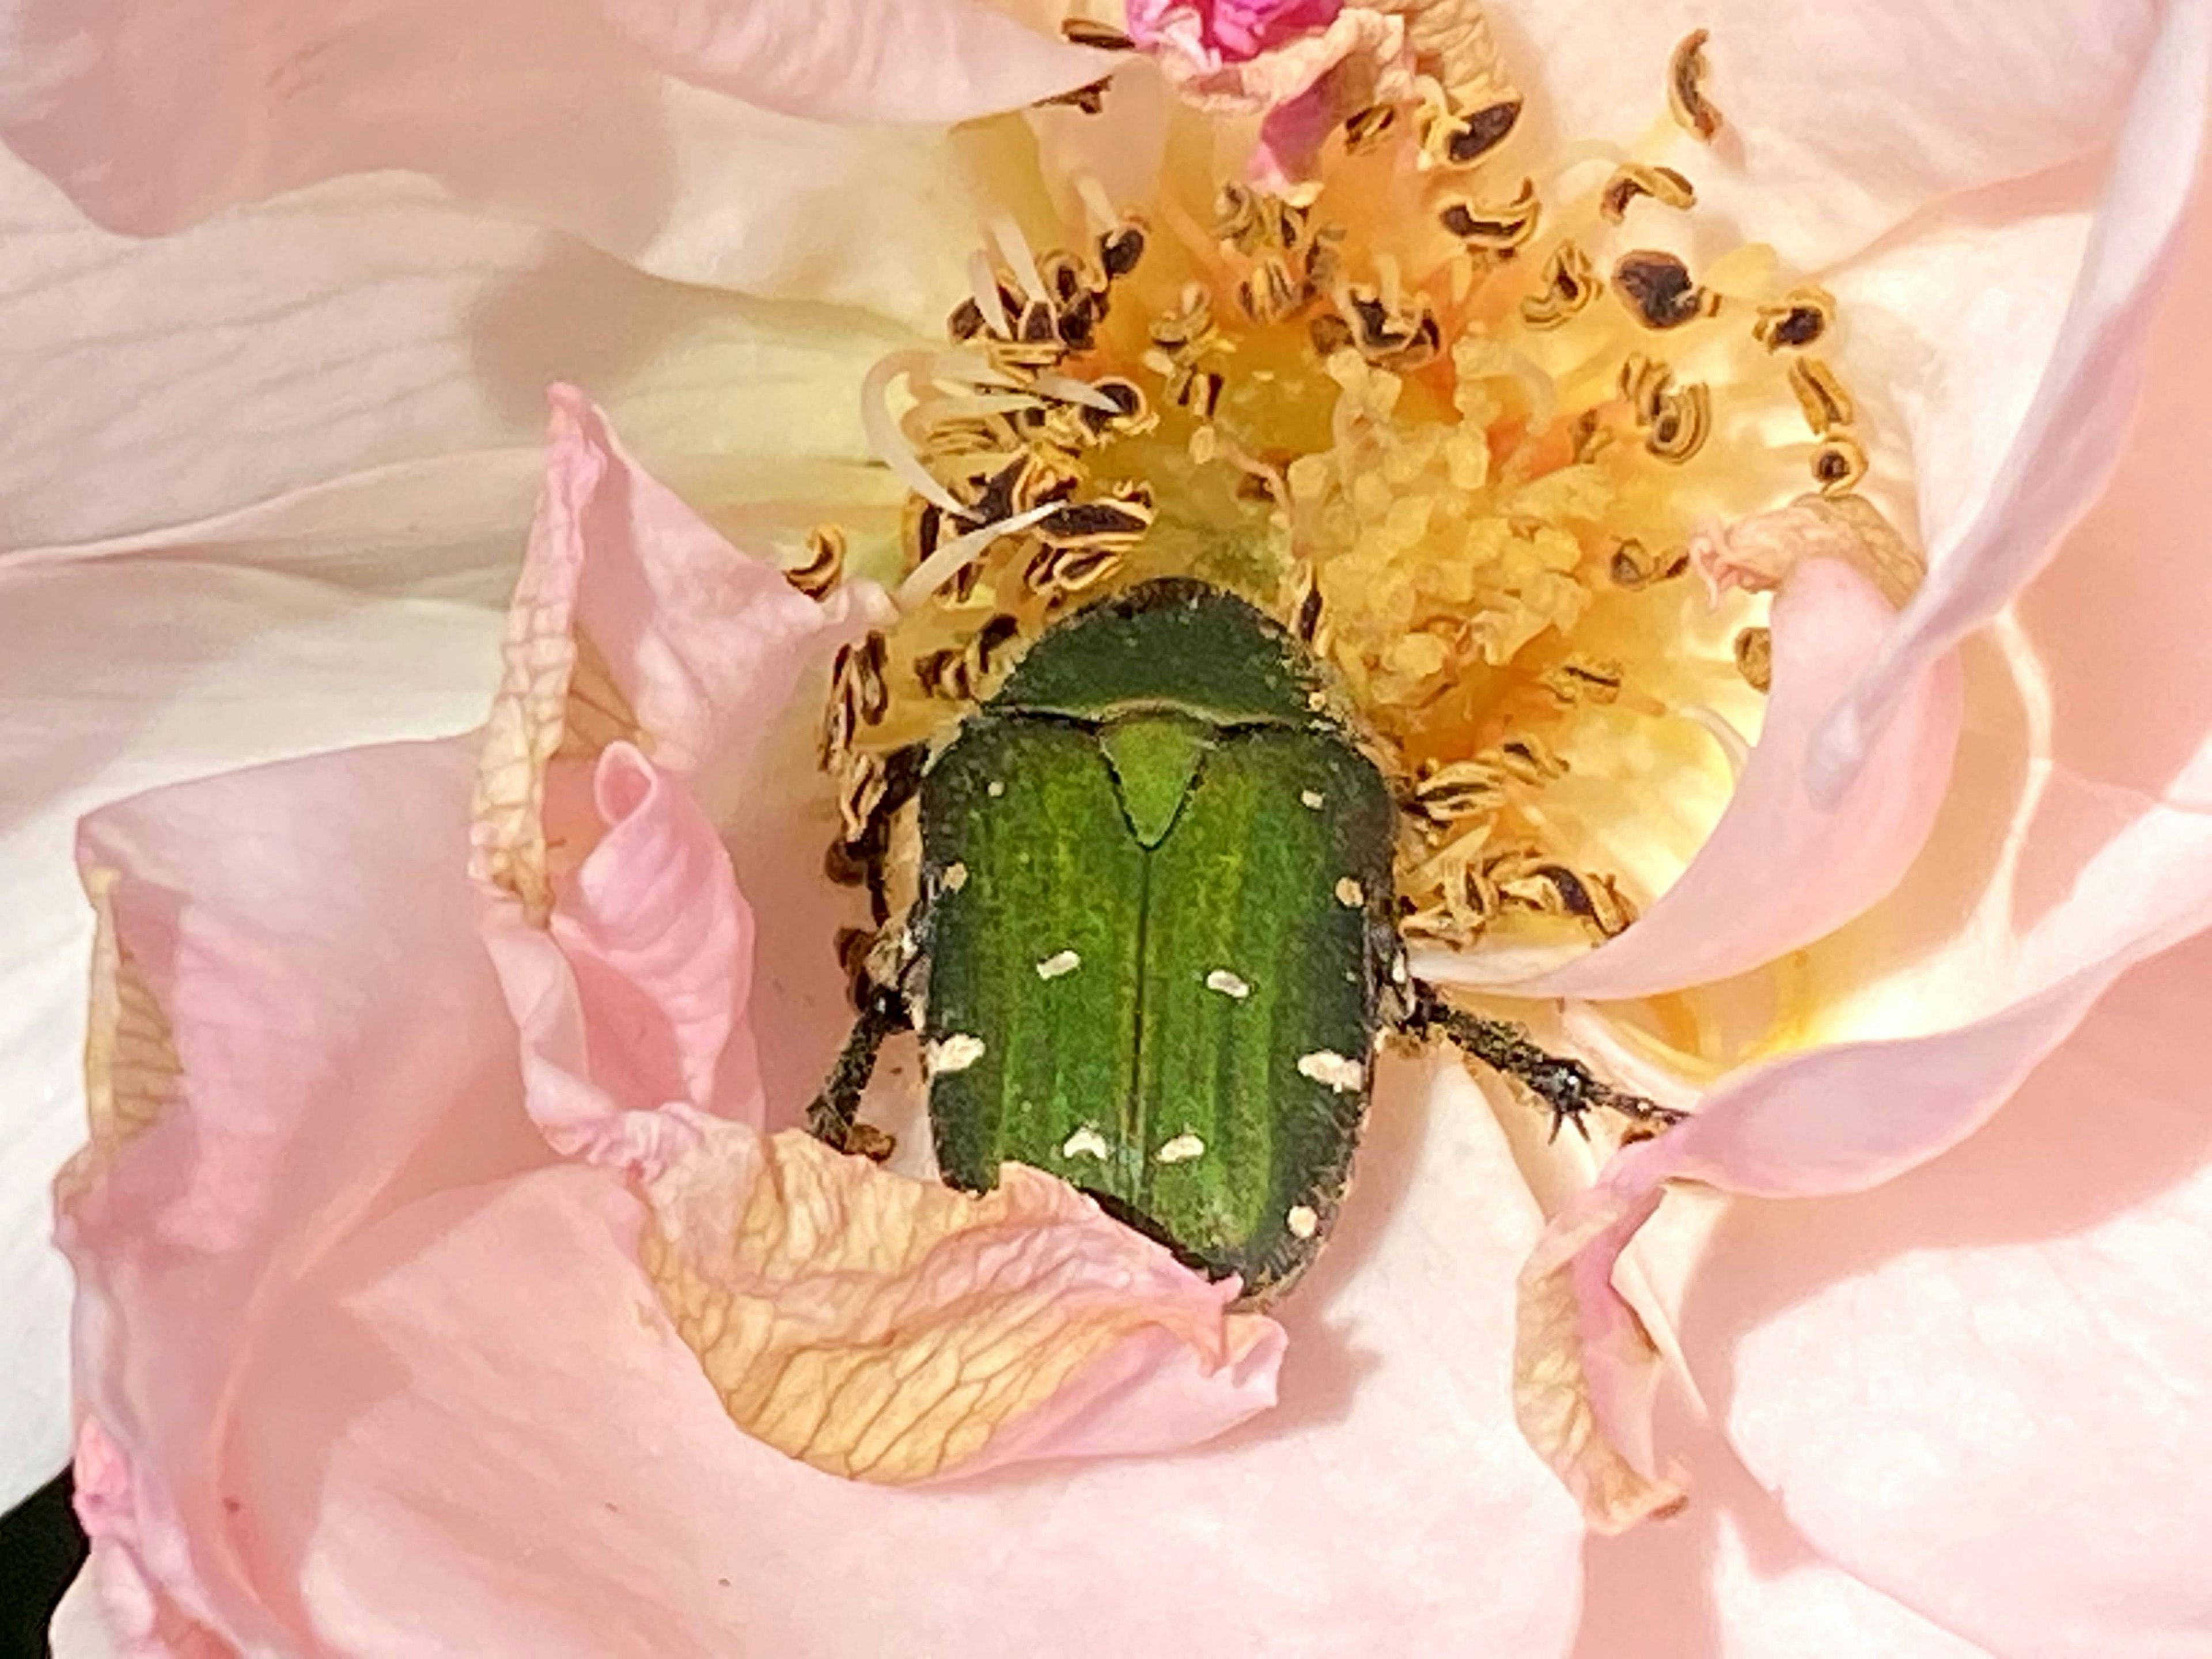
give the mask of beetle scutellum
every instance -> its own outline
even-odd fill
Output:
[[[1210,1275],[1237,1274],[1254,1301],[1281,1291],[1319,1250],[1340,1205],[1370,1091],[1371,1058],[1385,1030],[1440,1034],[1530,1088],[1562,1122],[1602,1106],[1647,1124],[1672,1115],[1597,1082],[1580,1064],[1548,1055],[1516,1026],[1467,1014],[1409,976],[1395,926],[1396,801],[1298,639],[1243,599],[1200,582],[1165,578],[1078,611],[1038,639],[999,690],[915,773],[921,840],[918,894],[860,992],[860,1019],[809,1121],[817,1134],[841,1148],[884,1150],[881,1132],[855,1129],[854,1113],[884,1037],[911,1024],[921,1031],[937,1168],[951,1185],[983,1191],[1011,1160],[1059,1175]]]

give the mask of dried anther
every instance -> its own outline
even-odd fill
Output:
[[[1613,224],[1623,223],[1628,206],[1639,197],[1648,197],[1668,207],[1685,211],[1695,205],[1695,191],[1689,179],[1678,171],[1669,167],[1628,162],[1618,168],[1604,187],[1600,198],[1600,215]]]
[[[1690,566],[1687,547],[1678,547],[1655,556],[1639,541],[1630,538],[1616,544],[1608,560],[1607,573],[1613,584],[1632,592],[1681,575]]]
[[[1046,516],[1034,526],[1033,533],[1049,546],[1060,548],[1106,547],[1121,550],[1134,544],[1152,526],[1157,514],[1150,489],[1141,484],[1119,488],[1109,498],[1069,502]]]
[[[1496,252],[1519,247],[1534,235],[1541,214],[1533,180],[1525,179],[1511,200],[1501,205],[1486,205],[1466,200],[1449,202],[1439,213],[1439,221],[1446,230],[1471,246]]]
[[[1670,386],[1662,392],[1657,408],[1645,435],[1645,450],[1659,459],[1678,465],[1687,461],[1701,449],[1711,430],[1711,408],[1709,390],[1703,383],[1689,383],[1679,387]]]
[[[1071,44],[1112,52],[1130,52],[1135,50],[1136,43],[1127,34],[1105,24],[1081,18],[1069,18],[1062,21],[1060,27],[1063,38]]]
[[[1357,286],[1350,289],[1347,298],[1352,343],[1369,363],[1397,373],[1419,368],[1434,359],[1441,343],[1441,331],[1425,300],[1419,297],[1392,308],[1373,288]]]
[[[1705,95],[1703,86],[1707,70],[1703,51],[1710,39],[1710,31],[1700,27],[1684,38],[1671,53],[1668,69],[1668,102],[1674,121],[1702,142],[1711,144],[1724,124],[1719,111]]]
[[[1820,495],[1832,496],[1851,492],[1866,474],[1869,462],[1861,446],[1846,433],[1832,434],[1814,453],[1811,467]]]
[[[1494,812],[1504,805],[1506,795],[1496,769],[1478,761],[1461,761],[1441,765],[1425,762],[1416,774],[1409,805],[1411,811],[1440,826],[1445,827],[1467,817]]]
[[[1639,249],[1623,255],[1615,264],[1612,278],[1613,288],[1642,323],[1655,330],[1668,330],[1717,313],[1720,297],[1694,283],[1682,260],[1670,253]]]
[[[1676,386],[1671,371],[1664,362],[1634,353],[1624,361],[1620,376],[1620,393],[1630,404],[1638,427],[1644,431],[1647,451],[1660,459],[1680,465],[1694,456],[1705,443],[1711,427],[1710,392],[1701,382]]]
[[[1552,253],[1540,272],[1539,290],[1522,299],[1519,308],[1521,319],[1532,328],[1545,331],[1559,327],[1586,307],[1597,293],[1599,286],[1594,264],[1580,247],[1571,241],[1563,241]]]
[[[1034,107],[1072,106],[1084,113],[1095,115],[1103,112],[1104,95],[1111,82],[1109,76],[1062,93],[1035,100]]]
[[[1734,640],[1734,659],[1738,671],[1745,681],[1755,690],[1763,693],[1769,691],[1771,684],[1772,651],[1771,629],[1764,627],[1750,627],[1739,631]]]
[[[797,591],[809,598],[819,600],[835,588],[842,579],[847,552],[846,540],[842,531],[834,526],[822,526],[811,532],[807,539],[808,557],[803,564],[785,572],[786,578]]]
[[[1789,383],[1798,401],[1809,428],[1817,435],[1827,436],[1850,424],[1856,416],[1853,402],[1825,361],[1809,355],[1792,361],[1788,372]]]
[[[1622,664],[1611,659],[1594,660],[1572,656],[1543,674],[1540,682],[1562,706],[1586,702],[1607,705],[1616,702],[1620,696],[1625,672]]]
[[[1147,233],[1142,224],[1132,219],[1101,234],[1098,243],[1099,263],[1109,280],[1117,280],[1131,275],[1141,259],[1147,244]]]
[[[1456,167],[1472,167],[1500,146],[1516,126],[1524,105],[1519,97],[1504,97],[1437,124],[1431,150],[1446,164]]]
[[[1836,301],[1826,290],[1809,284],[1793,289],[1778,301],[1760,306],[1753,330],[1754,340],[1769,350],[1803,349],[1819,341],[1833,321]]]
[[[1396,110],[1389,105],[1380,104],[1356,112],[1343,123],[1345,149],[1348,154],[1358,155],[1372,149],[1382,143],[1396,125]]]

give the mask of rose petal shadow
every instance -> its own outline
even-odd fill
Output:
[[[1830,1199],[1789,1200],[1734,1200],[1718,1222],[1685,1292],[1678,1334],[1716,1420],[1725,1421],[1735,1396],[1734,1356],[1739,1343],[1768,1318],[1912,1251],[2021,1243],[2063,1237],[2103,1223],[2174,1188],[2212,1159],[2212,1114],[2189,1111],[2182,1103],[2202,1097],[2202,1055],[2145,1051],[2131,1036],[2147,1025],[2185,1031],[2202,1020],[2203,988],[2212,976],[2212,935],[2203,935],[2130,970],[1986,1127],[1952,1152],[1876,1189]]]

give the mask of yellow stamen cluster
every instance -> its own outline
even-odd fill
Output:
[[[1571,156],[1547,171],[1522,149],[1520,102],[1471,3],[1419,11],[1442,36],[1413,100],[1359,111],[1323,150],[1316,179],[1291,198],[1219,180],[1200,159],[1174,159],[1155,203],[1127,213],[1086,185],[1082,233],[1039,255],[1011,224],[1000,224],[939,358],[903,366],[912,401],[895,422],[895,463],[917,481],[907,518],[902,620],[841,660],[824,744],[854,844],[885,799],[886,756],[946,729],[1038,632],[1075,605],[1158,574],[1190,574],[1244,592],[1280,615],[1338,673],[1357,727],[1401,787],[1401,902],[1408,933],[1462,946],[1484,938],[1607,937],[1628,925],[1651,884],[1619,861],[1621,823],[1723,762],[1711,730],[1756,721],[1768,650],[1748,599],[1716,617],[1685,576],[1692,531],[1814,489],[1847,501],[1867,467],[1853,400],[1817,347],[1836,326],[1832,297],[1778,277],[1770,250],[1742,246],[1694,273],[1680,256],[1639,244],[1698,200],[1686,172],[1634,156]],[[1721,118],[1702,92],[1704,39],[1692,37],[1653,86],[1682,125],[1708,138]],[[1211,156],[1202,117],[1186,115],[1170,157]],[[793,578],[813,590],[841,561],[823,538]]]

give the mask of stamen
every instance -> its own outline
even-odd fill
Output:
[[[1709,734],[1720,747],[1729,766],[1732,782],[1739,781],[1750,758],[1753,746],[1749,739],[1726,717],[1705,704],[1687,704],[1675,711]]]
[[[919,349],[891,352],[873,364],[864,379],[860,397],[864,434],[872,451],[913,492],[956,516],[966,511],[965,506],[925,467],[889,408],[889,392],[895,380],[911,376],[926,379],[939,354]]]
[[[1030,244],[1012,216],[1004,214],[994,216],[990,224],[992,236],[1007,259],[1015,277],[1028,296],[1033,299],[1049,299],[1050,294],[1041,274]]]
[[[996,272],[988,254],[979,248],[970,253],[967,266],[970,291],[984,320],[994,334],[1002,338],[1011,338],[1015,331],[1006,313]]]
[[[1048,372],[1036,375],[1033,383],[1037,391],[1059,399],[1111,415],[1120,415],[1125,412],[1122,404],[1090,383],[1057,373]]]
[[[981,526],[939,546],[906,578],[895,594],[895,601],[901,610],[913,610],[1000,538],[1035,525],[1058,509],[1060,503],[1049,502]]]

